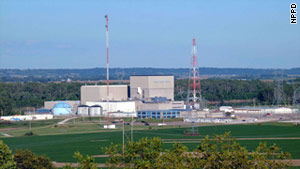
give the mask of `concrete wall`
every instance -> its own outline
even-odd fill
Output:
[[[167,99],[174,100],[174,76],[130,76],[130,94],[131,98],[136,99],[140,99],[151,100],[151,98],[158,97],[166,97]],[[141,94],[137,93],[139,88],[143,91],[142,92]]]
[[[94,101],[94,102],[98,101],[102,101],[107,100],[107,86],[105,85],[91,85],[87,86],[81,86],[81,104],[86,104],[87,101]],[[126,85],[110,85],[109,88],[109,100],[114,101],[123,101],[128,99],[128,86]]]

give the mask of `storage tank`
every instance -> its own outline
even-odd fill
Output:
[[[62,102],[58,102],[60,103],[55,104],[53,108],[52,109],[53,115],[56,116],[64,116],[71,115],[72,113],[71,107],[68,103]]]
[[[85,105],[79,105],[77,108],[77,115],[80,116],[88,116],[89,114],[89,106]]]
[[[89,110],[89,115],[92,116],[98,116],[102,115],[102,110],[103,110],[101,106],[97,105],[94,105],[90,107]]]

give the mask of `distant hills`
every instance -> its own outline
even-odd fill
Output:
[[[70,80],[75,81],[98,80],[102,80],[106,79],[106,68],[92,68],[90,69],[0,69],[0,81],[4,82],[8,82],[23,81],[21,82],[36,81],[44,82],[51,81],[63,81]],[[201,78],[219,78],[242,79],[274,79],[279,73],[284,77],[300,77],[300,68],[284,69],[264,69],[242,68],[199,68]],[[110,79],[119,80],[124,80],[129,79],[129,75],[173,75],[177,78],[187,78],[189,75],[189,68],[110,68]]]

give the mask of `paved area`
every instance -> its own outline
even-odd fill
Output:
[[[236,138],[236,140],[300,140],[300,137],[280,137],[264,138],[260,137],[262,138],[257,137],[259,138]],[[162,139],[162,142],[165,143],[175,143],[173,142],[182,143],[198,143],[204,139]]]
[[[72,117],[68,118],[63,120],[64,121],[58,122],[58,125],[61,125],[65,123],[70,120],[75,119],[73,118],[78,118],[76,117]]]
[[[12,137],[14,136],[4,133],[0,133],[6,137]]]
[[[73,163],[57,162],[53,161],[52,163],[53,163],[55,167],[60,168],[61,168],[66,165],[70,165],[74,167],[78,167],[80,165],[77,163]],[[293,159],[289,160],[285,160],[283,161],[288,162],[292,165],[290,166],[300,166],[300,159]],[[100,167],[108,167],[107,165],[102,163],[99,163],[95,166]],[[119,166],[119,168],[121,168],[124,166]]]

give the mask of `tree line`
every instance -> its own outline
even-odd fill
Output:
[[[250,100],[255,99],[256,105],[272,105],[274,100],[274,95],[275,81],[248,80],[212,79],[200,80],[201,86],[201,93],[205,100],[210,101],[220,101],[223,105],[225,100]],[[175,80],[175,100],[179,100],[186,99],[187,95],[188,87],[188,80],[184,79],[180,80]],[[294,102],[293,101],[294,88],[300,87],[299,83],[291,83],[284,80],[283,84],[283,89],[285,102],[290,105]]]
[[[69,83],[65,82],[59,83],[49,82],[51,83],[30,82],[26,83],[16,82],[14,83],[0,82],[0,111],[1,115],[19,114],[22,107],[34,107],[38,108],[43,107],[44,101],[59,100],[80,100],[80,87],[85,84],[75,82]],[[201,84],[202,96],[209,101],[221,101],[221,106],[225,100],[244,100],[255,99],[258,106],[259,105],[272,105],[274,98],[274,91],[275,83],[272,81],[250,80],[236,80],[214,79],[208,79],[204,80],[201,80]],[[186,100],[186,98],[188,87],[188,80],[175,80],[175,100]],[[291,104],[293,103],[294,84],[285,81],[283,84],[283,88],[285,95],[286,103]]]

